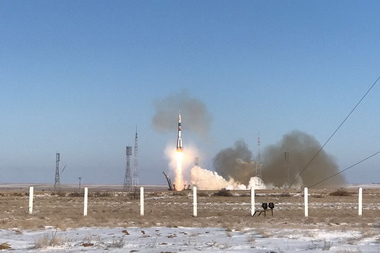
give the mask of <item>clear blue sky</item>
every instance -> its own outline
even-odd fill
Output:
[[[176,125],[171,133],[160,134],[152,128],[155,101],[183,92],[203,102],[212,116],[210,139],[194,138],[190,141],[183,118],[184,142],[193,142],[202,154],[201,165],[212,170],[212,158],[221,149],[233,146],[235,140],[244,139],[253,153],[257,153],[256,139],[260,131],[261,147],[278,143],[283,135],[293,130],[299,130],[311,135],[323,144],[380,74],[380,1],[137,1],[0,1],[0,183],[18,182],[53,183],[55,170],[55,152],[61,152],[61,165],[68,165],[61,178],[61,183],[77,183],[79,175],[84,183],[123,184],[125,167],[125,145],[133,145],[136,124],[139,132],[139,158],[140,182],[144,184],[166,184],[161,172],[168,170],[168,162],[163,154],[167,144],[176,142]],[[378,84],[325,148],[334,157],[342,170],[380,149],[380,84]],[[380,182],[380,155],[344,173],[351,183]]]

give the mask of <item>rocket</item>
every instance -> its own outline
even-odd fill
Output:
[[[178,117],[178,131],[177,144],[177,148],[176,146],[177,151],[182,151],[182,143],[181,128],[181,115],[179,112]]]

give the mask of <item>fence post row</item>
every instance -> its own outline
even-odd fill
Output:
[[[193,217],[197,217],[197,187],[193,185]],[[363,199],[363,191],[362,187],[359,188],[358,199],[358,215],[362,217],[362,211],[363,207],[362,203]],[[28,208],[29,214],[33,214],[33,205],[34,191],[34,187],[30,187],[29,190],[29,206]],[[144,188],[140,186],[140,215],[144,217]],[[304,213],[305,217],[308,217],[308,189],[306,186],[304,189]],[[84,189],[84,210],[83,215],[87,217],[88,209],[88,189],[86,186]],[[251,191],[251,216],[253,216],[255,212],[255,190],[252,186]]]

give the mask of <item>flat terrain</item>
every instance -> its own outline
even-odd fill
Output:
[[[363,215],[358,217],[358,188],[341,189],[338,193],[345,196],[330,196],[338,189],[309,189],[309,218],[304,218],[304,200],[302,191],[292,190],[286,193],[282,190],[256,190],[256,209],[261,210],[261,203],[274,202],[273,217],[270,210],[266,211],[266,216],[262,215],[253,217],[250,215],[251,205],[250,191],[231,191],[231,196],[216,196],[219,191],[198,191],[198,217],[193,217],[193,200],[192,191],[172,192],[168,191],[163,187],[145,187],[145,215],[141,217],[138,192],[125,192],[119,187],[94,186],[89,188],[88,215],[83,217],[83,190],[76,187],[66,187],[57,192],[45,186],[35,186],[33,215],[28,213],[29,187],[22,185],[10,187],[2,185],[0,189],[0,229],[6,229],[15,228],[36,230],[51,226],[64,230],[68,228],[92,227],[218,227],[237,230],[248,228],[265,231],[266,228],[277,229],[287,229],[298,228],[311,229],[315,228],[322,229],[358,230],[368,233],[380,233],[380,188],[363,188]]]

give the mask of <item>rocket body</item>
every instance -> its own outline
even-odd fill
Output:
[[[182,151],[182,142],[181,129],[182,131],[181,126],[181,114],[179,114],[178,117],[178,130],[177,145],[177,151]]]

